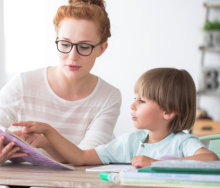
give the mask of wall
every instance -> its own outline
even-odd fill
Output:
[[[121,90],[123,100],[121,113],[115,131],[115,135],[120,135],[124,132],[129,132],[134,130],[130,115],[130,105],[134,98],[133,87],[136,80],[143,72],[151,68],[158,67],[170,67],[183,68],[189,71],[192,75],[197,85],[199,76],[200,52],[197,47],[202,44],[202,28],[205,17],[205,10],[202,0],[193,1],[179,0],[156,0],[152,1],[142,0],[135,1],[131,0],[108,0],[107,6],[112,25],[112,36],[109,42],[109,47],[105,55],[100,58],[96,64],[94,72],[101,76]]]
[[[130,115],[130,106],[135,96],[133,92],[133,87],[135,82],[142,73],[149,69],[156,67],[169,67],[184,68],[190,72],[198,87],[201,54],[197,47],[202,44],[202,27],[204,23],[205,15],[205,9],[203,6],[203,0],[189,1],[191,0],[155,0],[151,1],[145,0],[106,0],[107,9],[111,22],[111,26],[112,36],[109,40],[109,46],[105,53],[99,58],[92,72],[98,75],[121,90],[123,100],[122,103],[121,113],[116,126],[115,135],[118,136],[126,132],[129,132],[134,130]],[[36,10],[41,10],[38,19],[31,25],[25,23],[20,29],[20,33],[25,36],[31,32],[30,38],[34,41],[42,41],[42,50],[40,47],[36,51],[30,50],[27,54],[33,59],[27,58],[27,66],[18,68],[25,71],[30,63],[35,67],[40,67],[55,63],[55,49],[53,30],[52,19],[58,6],[67,2],[67,0],[43,0],[33,1],[21,0],[19,3],[26,1],[32,4],[38,2],[42,3],[41,8],[36,8]],[[205,98],[204,105],[209,107],[212,113],[216,102],[215,100],[207,103]],[[42,23],[46,28],[39,30],[39,35],[33,35],[33,31],[39,29],[38,22]],[[17,57],[17,64],[24,61],[24,54],[21,52],[19,57]],[[28,16],[22,18],[24,19],[31,19],[31,12],[35,12],[35,9],[28,12]],[[217,109],[212,116],[218,118],[219,111]],[[11,24],[17,23],[14,16]],[[17,37],[16,42],[22,39],[22,37]],[[45,60],[45,54],[50,54]],[[13,30],[15,36],[17,31]],[[13,55],[13,50],[9,52]],[[17,8],[13,11],[20,10]],[[41,34],[45,32],[45,36]],[[48,44],[44,44],[46,40]],[[22,20],[18,23],[21,24]]]

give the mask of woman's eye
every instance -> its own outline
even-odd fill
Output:
[[[79,44],[79,49],[82,50],[89,50],[91,47],[90,46],[85,44],[81,44],[80,46]]]
[[[66,48],[70,46],[70,44],[66,43],[65,43],[60,44],[64,47],[66,47]]]

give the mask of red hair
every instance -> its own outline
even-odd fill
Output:
[[[100,36],[101,40],[102,43],[106,41],[111,36],[110,27],[110,20],[109,20],[107,12],[105,10],[104,0],[69,0],[69,5],[67,6],[63,6],[59,7],[55,16],[53,22],[55,26],[56,33],[58,34],[59,29],[61,23],[64,18],[68,18],[83,19],[94,21],[97,24],[98,28],[98,32]]]

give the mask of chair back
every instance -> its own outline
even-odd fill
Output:
[[[220,134],[214,134],[216,135],[211,135],[199,137],[201,141],[207,148],[215,153],[216,153],[216,154],[220,159]]]

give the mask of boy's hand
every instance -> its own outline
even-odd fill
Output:
[[[136,168],[140,168],[146,166],[150,166],[151,164],[151,162],[158,161],[154,159],[149,157],[143,156],[136,156],[134,157],[133,157],[132,161],[132,165]]]
[[[16,146],[14,142],[11,142],[5,146],[4,146],[3,142],[4,144],[4,139],[5,139],[3,135],[1,138],[0,136],[0,163],[2,163],[13,158],[19,157],[28,156],[28,154],[19,152],[20,148]]]
[[[12,125],[15,126],[23,126],[22,132],[26,134],[36,133],[37,134],[47,134],[47,133],[51,127],[48,124],[40,122],[28,121],[24,121],[22,122],[13,122]]]
[[[38,122],[28,121],[24,121],[26,122],[15,122],[11,124],[14,126],[23,126],[23,129],[20,131],[14,131],[13,133],[20,137],[22,139],[33,147],[42,148],[44,149],[48,147],[49,143],[47,139],[44,135],[45,134],[46,134],[50,127],[49,125],[44,123]]]

